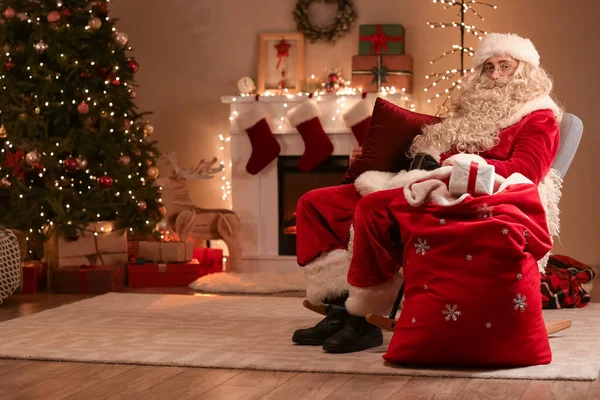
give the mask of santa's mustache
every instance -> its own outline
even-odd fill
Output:
[[[490,78],[484,75],[483,74],[480,78],[479,83],[477,86],[482,89],[493,89],[497,87],[501,88],[506,86],[509,82],[511,78],[504,78],[502,77],[495,79]]]

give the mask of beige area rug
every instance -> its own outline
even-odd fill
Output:
[[[600,368],[600,304],[592,304],[582,309],[545,312],[547,322],[568,318],[573,320],[573,327],[551,338],[554,360],[551,365],[515,369],[470,371],[466,370],[416,369],[388,366],[382,358],[392,334],[386,334],[384,346],[364,352],[338,355],[325,353],[320,347],[295,346],[291,341],[292,332],[297,328],[311,326],[319,320],[320,316],[303,308],[300,298],[223,296],[214,295],[169,295],[112,293],[0,323],[0,358],[164,365],[266,370],[333,372],[365,374],[528,379],[595,380]]]
[[[277,293],[306,290],[306,286],[303,268],[298,268],[296,272],[279,273],[270,271],[264,271],[240,273],[228,272],[210,274],[199,278],[188,286],[195,290],[208,293],[256,293],[260,294]]]

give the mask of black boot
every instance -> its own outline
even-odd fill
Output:
[[[328,301],[327,316],[313,327],[306,329],[300,329],[295,331],[292,338],[292,342],[302,345],[323,345],[325,340],[343,328],[348,320],[348,313],[343,305],[347,297],[335,299],[331,301]]]
[[[368,323],[364,317],[349,315],[346,325],[339,331],[327,339],[322,348],[329,353],[347,353],[360,351],[379,346],[383,344],[383,337],[381,329]]]

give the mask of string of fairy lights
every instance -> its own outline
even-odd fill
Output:
[[[298,103],[299,98],[313,98],[317,101],[331,101],[335,99],[335,108],[331,115],[321,117],[335,121],[342,116],[345,109],[348,105],[347,101],[349,96],[362,95],[362,88],[353,88],[349,86],[351,82],[347,81],[347,86],[335,92],[328,92],[324,90],[318,90],[311,93],[305,92],[300,92],[295,94],[289,93],[288,89],[284,89],[281,93],[274,91],[266,91],[262,95],[248,94],[242,94],[231,98],[232,104],[238,104],[238,98],[245,100],[250,97],[256,99],[256,101],[277,96],[284,101],[283,106],[284,111],[291,107],[289,103],[285,102],[285,98]],[[220,163],[223,167],[221,179],[221,200],[228,203],[229,208],[232,208],[230,197],[232,192],[231,180],[232,166],[229,144],[232,137],[228,135],[218,134],[219,143],[219,148],[222,160],[229,159],[229,162],[223,161]],[[382,87],[379,96],[385,97],[389,95],[400,95],[399,100],[403,101],[405,106],[412,111],[415,112],[415,104],[411,102],[412,98],[410,94],[406,93],[406,88],[397,89],[393,87]],[[277,131],[282,132],[292,128],[285,125],[286,118],[285,115],[273,117],[272,121],[276,121]],[[239,113],[239,107],[234,106],[229,117],[230,122],[235,121]],[[225,168],[227,164],[230,168]]]
[[[430,73],[424,77],[431,82],[424,88],[424,92],[434,94],[426,100],[429,104],[443,97],[443,102],[439,104],[436,111],[437,115],[443,114],[448,112],[452,94],[455,90],[460,89],[462,75],[470,71],[464,67],[464,56],[473,57],[475,53],[474,48],[465,45],[465,35],[474,37],[481,41],[487,32],[471,24],[465,23],[465,18],[467,14],[472,14],[477,17],[481,22],[485,20],[481,13],[477,11],[477,7],[484,7],[496,10],[497,6],[488,2],[476,0],[433,0],[433,3],[443,5],[445,10],[459,7],[458,16],[459,20],[450,22],[427,22],[428,26],[433,29],[455,28],[460,30],[460,44],[454,44],[451,50],[445,51],[439,56],[431,60],[430,63],[432,65],[452,55],[456,54],[460,54],[460,68],[454,68],[443,71]]]

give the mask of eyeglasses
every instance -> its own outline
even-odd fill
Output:
[[[491,76],[497,69],[499,75],[503,77],[508,76],[514,73],[518,66],[518,62],[515,62],[513,66],[509,61],[504,61],[499,63],[497,67],[492,64],[488,64],[484,66],[484,70],[483,71],[487,76]]]

